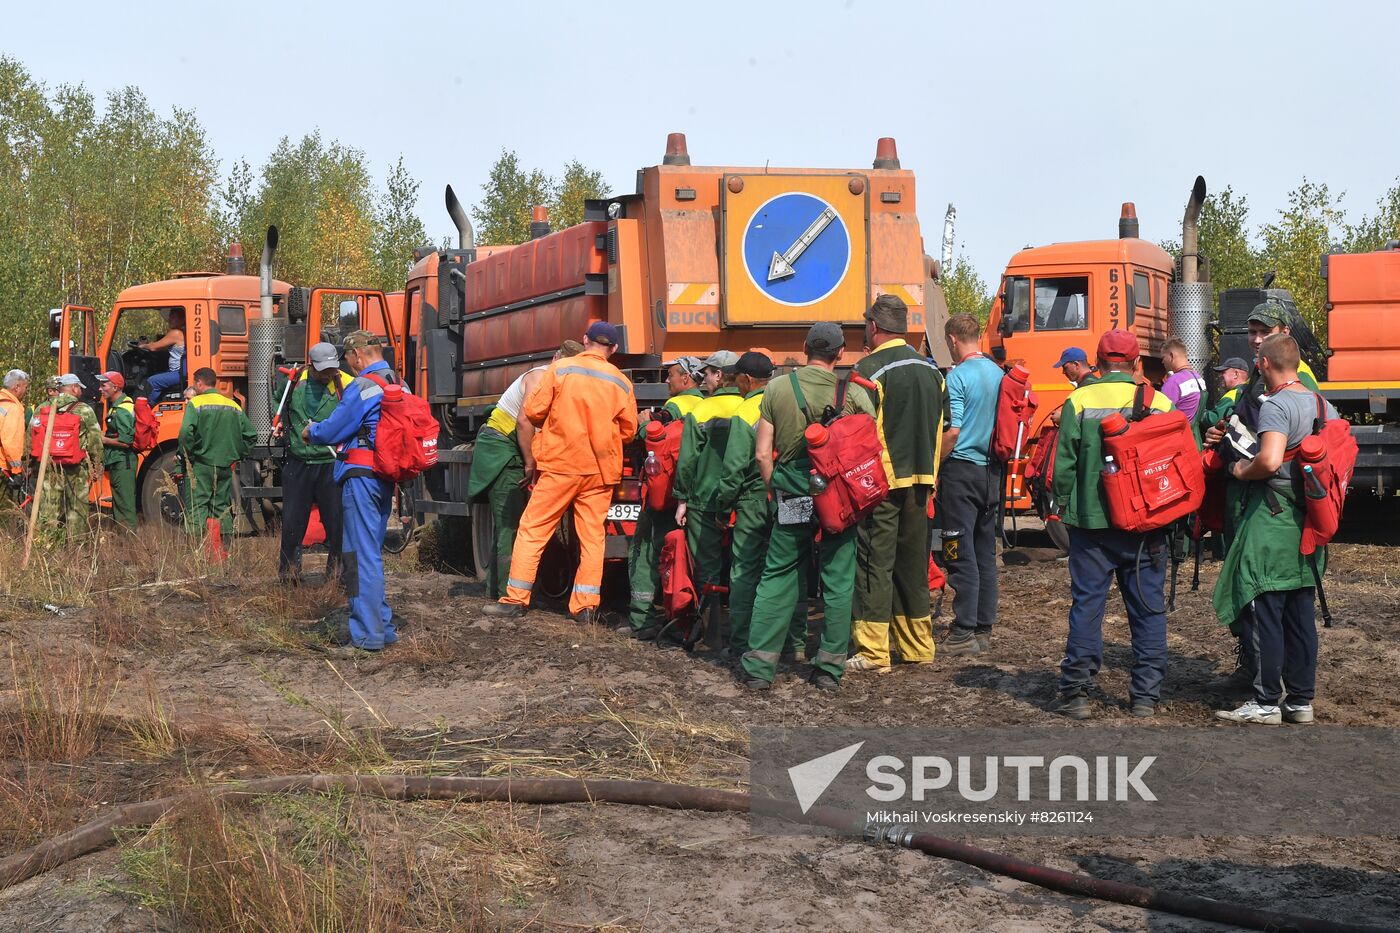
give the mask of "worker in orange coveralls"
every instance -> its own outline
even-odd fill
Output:
[[[580,559],[569,603],[570,617],[580,623],[596,623],[604,562],[606,515],[621,475],[623,445],[635,436],[639,421],[633,385],[608,360],[619,344],[620,332],[610,323],[599,321],[587,328],[582,354],[552,362],[537,388],[524,403],[520,413],[538,428],[533,445],[538,474],[535,486],[520,521],[504,597],[482,610],[490,616],[519,617],[526,612],[543,550],[562,517],[572,508]]]

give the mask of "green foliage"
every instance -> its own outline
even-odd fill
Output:
[[[989,316],[992,300],[992,293],[969,260],[964,255],[958,255],[949,270],[944,270],[939,281],[943,289],[948,306],[949,314],[971,313],[985,326]]]
[[[1348,227],[1344,247],[1347,252],[1368,252],[1382,249],[1387,241],[1400,238],[1400,177],[1393,186],[1378,200],[1376,215],[1366,215],[1354,226]]]
[[[427,240],[413,209],[419,185],[399,159],[378,191],[362,151],[310,134],[295,144],[285,138],[258,172],[242,158],[230,165],[221,185],[219,164],[194,113],[178,109],[160,116],[134,86],[113,92],[100,102],[81,86],[46,87],[13,58],[0,56],[0,257],[0,369],[18,366],[40,377],[53,372],[46,310],[69,302],[105,310],[126,286],[169,278],[177,272],[221,269],[227,240],[239,239],[254,272],[268,223],[279,224],[278,278],[298,283],[402,289],[412,249]]]
[[[1329,252],[1334,241],[1346,227],[1339,197],[1334,199],[1325,184],[1316,184],[1304,179],[1300,187],[1289,193],[1289,206],[1280,213],[1278,220],[1261,228],[1262,245],[1261,258],[1264,268],[1277,272],[1273,287],[1288,289],[1303,316],[1321,340],[1326,332],[1326,283],[1321,276],[1321,257]]]
[[[492,167],[487,183],[483,184],[481,201],[472,210],[478,243],[494,245],[518,244],[529,239],[532,207],[544,205],[548,208],[552,227],[557,229],[582,222],[585,199],[605,197],[609,191],[600,172],[589,169],[577,161],[568,162],[561,178],[557,180],[538,169],[524,169],[516,152],[504,150]]]

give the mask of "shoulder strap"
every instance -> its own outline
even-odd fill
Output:
[[[801,389],[797,372],[790,373],[790,378],[794,393],[796,403],[809,425],[816,422],[809,410],[807,401]]]
[[[1153,400],[1153,390],[1150,384],[1145,382],[1137,384],[1130,421],[1140,421],[1147,417],[1152,411],[1151,404]]]
[[[834,404],[835,414],[839,415],[844,409],[850,382],[854,374],[854,371],[838,383]]]
[[[1326,414],[1325,401],[1319,393],[1314,392],[1317,404],[1317,415],[1314,422],[1312,434],[1316,435],[1320,435],[1325,427],[1327,420]]]

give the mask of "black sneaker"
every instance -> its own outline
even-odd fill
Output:
[[[641,627],[632,629],[631,633],[633,638],[640,641],[647,642],[655,641],[658,635],[661,630],[662,626],[654,624],[649,624]]]
[[[771,689],[771,681],[766,680],[759,678],[747,678],[743,680],[743,685],[747,690],[754,691],[765,691]]]
[[[305,631],[308,635],[324,640],[334,646],[345,646],[351,643],[348,609],[340,608],[329,613],[317,621]]]
[[[481,610],[483,615],[500,618],[521,618],[527,613],[527,607],[521,604],[515,603],[493,602],[485,605]]]
[[[1154,701],[1145,699],[1133,700],[1130,709],[1130,713],[1133,717],[1140,718],[1150,718],[1155,716],[1156,708],[1157,704]]]
[[[1082,695],[1061,696],[1051,707],[1051,711],[1073,720],[1087,720],[1091,714],[1090,705],[1087,697]]]
[[[594,608],[586,608],[570,615],[570,619],[576,623],[582,625],[595,625],[598,621],[598,610]]]
[[[814,671],[809,678],[809,683],[817,689],[827,691],[833,691],[839,689],[839,683],[838,679],[828,673],[821,671]]]

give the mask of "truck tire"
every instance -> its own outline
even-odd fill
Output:
[[[141,475],[138,500],[141,514],[148,522],[159,521],[177,527],[183,524],[183,507],[180,497],[179,484],[175,477],[183,474],[184,469],[176,450],[171,449],[161,453],[155,454],[145,465]]]

